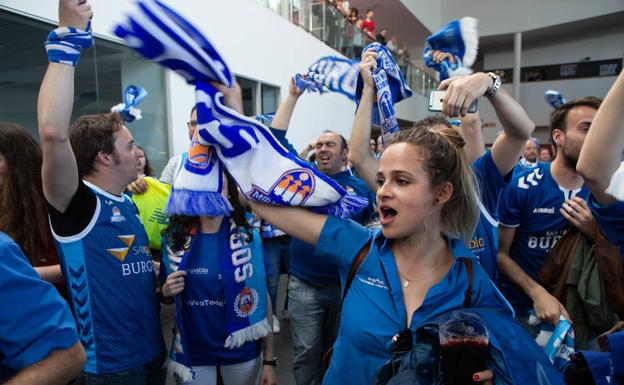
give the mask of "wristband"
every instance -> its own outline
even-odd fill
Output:
[[[48,55],[48,61],[51,62],[70,65],[75,67],[79,61],[81,48],[90,48],[93,44],[93,40],[91,30],[91,23],[89,22],[85,31],[72,27],[60,27],[50,32],[45,43],[45,47]]]

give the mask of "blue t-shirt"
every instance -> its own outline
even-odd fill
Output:
[[[314,256],[314,246],[292,237],[290,247],[290,273],[302,280],[316,284],[333,283],[338,282],[339,275],[335,266],[330,266]],[[333,179],[348,192],[368,199],[368,205],[350,217],[360,223],[365,223],[374,212],[375,195],[361,179],[352,175],[348,170],[345,170],[329,176]],[[293,147],[286,138],[286,131],[281,130],[271,129],[271,131],[281,144],[288,149],[290,153],[297,155]]]
[[[186,267],[185,287],[182,296],[183,329],[187,343],[186,352],[190,365],[197,366],[206,366],[229,365],[245,362],[255,358],[261,353],[261,340],[248,342],[236,349],[229,349],[224,347],[225,340],[228,336],[226,319],[225,296],[218,253],[222,248],[219,244],[219,233],[210,234],[198,233],[194,237]],[[161,282],[165,281],[168,274],[177,271],[177,265],[172,263],[164,251],[161,266]]]
[[[0,231],[0,303],[4,309],[0,313],[0,383],[12,376],[22,369],[42,360],[55,350],[70,348],[78,342],[75,324],[67,304],[59,295],[56,289],[48,283],[41,280],[15,242],[5,234]]]
[[[87,361],[83,370],[88,373],[101,374],[121,372],[146,364],[164,353],[165,349],[161,334],[159,302],[156,293],[156,282],[147,235],[141,222],[135,206],[127,195],[117,196],[109,193],[88,182],[83,181],[96,195],[96,208],[90,223],[79,234],[65,237],[53,233],[72,302],[72,306],[81,342],[87,354]]]
[[[510,250],[510,257],[533,279],[537,281],[537,273],[555,244],[562,236],[570,223],[561,215],[559,211],[565,201],[576,196],[586,199],[589,193],[588,188],[584,185],[581,189],[570,190],[560,187],[551,175],[550,163],[521,174],[508,185],[502,194],[499,207],[500,222],[503,227],[512,227],[517,229]],[[502,284],[502,291],[519,314],[526,315],[532,307],[532,301],[522,290],[504,278]]]
[[[475,255],[488,275],[494,282],[498,282],[498,219],[497,210],[500,194],[504,187],[506,182],[493,161],[492,154],[488,151],[472,162],[471,166],[480,188],[480,197],[479,204],[480,214],[475,231],[468,245],[470,249]]]
[[[596,201],[594,197],[590,193],[588,200],[588,205],[592,212],[601,230],[609,241],[620,249],[620,253],[624,261],[624,201],[616,201],[606,205],[602,205]]]
[[[329,216],[323,228],[317,246],[317,256],[329,264],[339,266],[341,280],[344,285],[354,259],[361,248],[372,238],[370,251],[354,278],[344,302],[337,339],[335,343],[330,367],[323,381],[326,385],[349,384],[371,384],[376,371],[392,356],[391,339],[397,332],[406,328],[406,313],[401,284],[391,246],[378,229],[371,231],[353,221]],[[426,322],[447,311],[462,308],[469,280],[462,258],[476,258],[460,240],[449,240],[448,245],[456,260],[446,275],[428,291],[423,303],[412,315],[409,327],[413,332]],[[472,307],[486,307],[498,309],[509,314],[513,314],[511,307],[478,263],[473,263]]]

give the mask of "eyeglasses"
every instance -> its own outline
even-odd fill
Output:
[[[191,127],[195,128],[197,126],[198,122],[196,121],[189,121],[191,122],[187,122],[187,126],[190,128]]]

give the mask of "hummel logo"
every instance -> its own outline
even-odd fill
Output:
[[[555,208],[553,207],[549,208],[534,208],[533,213],[550,214],[554,214],[555,212]]]

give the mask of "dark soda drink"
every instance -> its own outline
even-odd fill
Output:
[[[478,341],[476,340],[453,340],[441,346],[442,364],[443,377],[445,385],[461,385],[476,384],[472,379],[474,373],[487,369],[487,358],[489,343],[485,340]]]
[[[477,384],[472,380],[473,374],[487,369],[487,364],[489,344],[489,336],[486,328],[479,318],[475,315],[457,312],[452,314],[449,320],[441,324],[439,329],[442,373],[445,385],[466,385]]]

